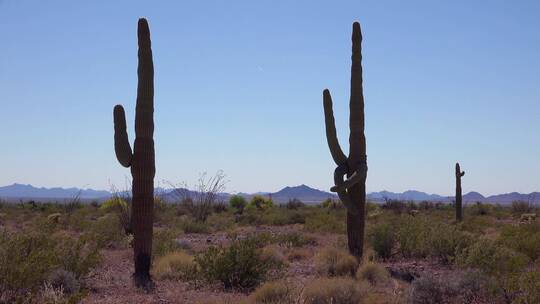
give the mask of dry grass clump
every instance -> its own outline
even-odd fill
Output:
[[[161,279],[182,280],[186,280],[192,278],[197,272],[197,265],[195,262],[193,257],[186,253],[182,251],[175,251],[158,258],[154,264],[153,272],[156,278]]]
[[[284,281],[278,281],[268,282],[258,288],[249,296],[248,303],[253,304],[293,304],[297,303],[298,291],[296,287],[289,282]]]
[[[355,258],[346,251],[336,248],[329,247],[322,250],[315,256],[315,264],[317,271],[320,275],[329,276],[354,276],[357,268],[358,264]]]
[[[304,304],[360,304],[367,293],[367,287],[363,284],[358,282],[351,278],[320,278],[309,283],[305,288],[303,295]]]
[[[390,279],[389,273],[386,268],[379,264],[375,263],[365,263],[359,267],[356,274],[357,279],[364,280],[368,281],[371,285],[376,286],[382,285],[388,283]]]
[[[290,262],[304,260],[309,258],[312,254],[310,250],[303,248],[294,248],[290,250],[287,255],[287,260]]]
[[[264,247],[263,247],[261,251],[260,256],[263,261],[269,262],[276,265],[282,265],[286,263],[286,259],[279,246],[275,245],[268,245]]]

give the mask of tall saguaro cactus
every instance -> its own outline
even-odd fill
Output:
[[[455,203],[456,213],[456,221],[462,221],[463,216],[462,205],[462,198],[461,177],[465,176],[465,172],[461,171],[459,163],[456,163],[455,167],[456,185]]]
[[[365,184],[367,175],[367,167],[366,144],[364,132],[364,102],[362,82],[361,49],[362,36],[359,22],[355,22],[353,26],[352,41],[352,55],[351,78],[350,101],[349,105],[350,111],[349,125],[350,129],[349,144],[349,157],[344,154],[338,142],[333,114],[331,94],[328,89],[324,90],[323,97],[327,141],[333,159],[337,166],[334,173],[334,185],[330,190],[336,193],[347,208],[347,225],[348,245],[350,253],[359,259],[363,256],[366,194]],[[346,181],[343,176],[347,175]]]
[[[155,156],[153,134],[154,130],[153,113],[154,109],[153,104],[154,87],[153,82],[154,73],[149,26],[146,19],[142,18],[138,20],[138,80],[135,123],[135,131],[136,135],[133,152],[131,148],[126,130],[126,124],[124,108],[120,104],[114,107],[115,150],[116,156],[121,165],[125,167],[131,167],[132,181],[132,222],[134,237],[134,257],[135,271],[134,276],[135,284],[139,287],[150,287],[152,283],[150,274],[153,227],[154,184],[155,168]]]

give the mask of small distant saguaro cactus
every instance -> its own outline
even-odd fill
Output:
[[[462,196],[461,181],[461,177],[465,176],[465,172],[461,171],[459,163],[456,163],[455,167],[456,185],[455,203],[456,213],[456,221],[462,221],[463,217],[462,204]]]
[[[352,56],[350,101],[349,105],[350,111],[349,125],[350,129],[349,144],[349,156],[344,155],[337,138],[332,106],[332,100],[329,90],[325,89],[323,93],[323,103],[325,116],[326,134],[328,145],[333,159],[337,166],[334,173],[334,185],[330,190],[337,193],[340,199],[347,208],[347,226],[348,246],[350,253],[358,259],[362,258],[364,237],[366,193],[365,185],[367,174],[366,142],[364,132],[364,102],[362,82],[361,49],[362,36],[359,22],[354,22],[353,26],[352,41]],[[347,175],[346,181],[343,176]]]
[[[136,135],[133,152],[131,148],[126,130],[126,122],[124,109],[121,104],[114,107],[114,126],[115,132],[114,136],[116,157],[122,166],[131,167],[132,181],[132,222],[134,237],[134,259],[135,271],[133,276],[136,286],[146,288],[151,287],[153,283],[150,276],[151,257],[152,249],[153,221],[155,159],[154,142],[153,138],[154,126],[153,116],[154,108],[153,104],[154,86],[153,81],[154,73],[149,26],[146,19],[142,18],[138,22],[138,80],[135,121],[135,131]]]

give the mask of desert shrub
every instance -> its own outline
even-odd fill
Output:
[[[119,197],[113,197],[103,202],[99,208],[101,210],[105,212],[112,212],[116,211],[117,208],[127,208],[127,202],[123,199]]]
[[[296,210],[301,208],[305,206],[305,204],[301,201],[298,199],[294,198],[294,199],[288,201],[285,206],[288,209],[292,210]]]
[[[296,261],[303,260],[309,258],[311,255],[311,251],[303,248],[294,248],[290,250],[287,255],[287,260],[291,262]]]
[[[247,203],[246,199],[242,196],[238,195],[234,195],[229,198],[229,206],[236,211],[235,212],[235,213],[242,214]]]
[[[430,224],[425,219],[412,217],[407,216],[399,221],[398,226],[398,230],[396,235],[400,253],[405,257],[426,257],[428,253],[427,243],[429,227]]]
[[[235,225],[234,222],[234,217],[232,214],[223,212],[224,213],[215,213],[209,216],[207,220],[206,225],[203,224],[205,223],[197,223],[198,226],[207,226],[213,231],[223,231],[231,228]]]
[[[350,278],[322,278],[312,281],[306,286],[303,295],[304,304],[357,304],[362,303],[363,298],[366,293],[366,287],[358,283],[354,280]]]
[[[126,237],[124,233],[123,229],[118,217],[112,214],[107,214],[99,218],[98,218],[95,224],[91,225],[87,233],[95,240],[100,248],[106,247],[107,248],[124,248],[129,244],[126,244]]]
[[[486,239],[481,239],[465,249],[462,253],[459,254],[456,260],[457,264],[463,267],[470,268],[476,268],[481,270],[488,275],[499,276],[505,276],[514,273],[519,272],[527,265],[529,261],[528,257],[513,250],[500,245],[493,241]]]
[[[532,208],[531,204],[529,202],[523,201],[514,201],[513,200],[511,210],[512,208],[512,212],[516,214],[527,213],[531,212]]]
[[[153,274],[159,279],[184,280],[193,279],[196,275],[198,269],[193,257],[182,251],[175,251],[166,254],[156,259],[154,263],[153,270]]]
[[[274,205],[272,200],[264,198],[263,196],[256,195],[252,197],[252,198],[246,207],[247,209],[265,210],[270,208]]]
[[[488,215],[492,213],[492,210],[491,205],[484,204],[480,202],[476,202],[475,204],[465,209],[466,210],[468,209],[471,215],[477,216],[481,216]]]
[[[284,255],[281,251],[278,245],[267,245],[261,249],[260,256],[261,260],[262,260],[267,263],[277,265],[285,265],[286,261],[286,259]]]
[[[432,226],[429,232],[427,242],[428,253],[430,256],[438,258],[441,262],[446,263],[453,262],[456,256],[460,253],[473,242],[472,237],[461,231],[456,227],[445,224],[439,223]]]
[[[407,205],[404,201],[395,199],[386,199],[384,203],[381,206],[382,209],[390,210],[394,212],[395,213],[399,214],[403,213],[407,211]]]
[[[227,289],[235,288],[243,290],[248,290],[254,288],[267,279],[271,271],[280,269],[282,265],[277,265],[272,261],[262,259],[260,250],[258,249],[257,244],[249,239],[235,241],[228,247],[210,247],[205,251],[196,255],[195,260],[199,266],[202,279],[210,282],[215,281],[220,282]]]
[[[62,288],[62,291],[68,294],[72,294],[78,292],[80,288],[80,283],[76,277],[74,273],[67,271],[63,269],[56,269],[49,274],[47,278],[47,283],[49,283],[53,288],[58,289]]]
[[[523,273],[519,279],[520,292],[516,298],[515,303],[526,304],[536,303],[540,303],[540,270],[534,270]]]
[[[429,256],[435,257],[446,263],[453,261],[458,254],[473,241],[471,236],[463,232],[456,227],[445,223],[432,223],[430,219],[406,216],[399,221],[397,235],[397,241],[399,245],[399,251],[406,257],[418,257],[423,258]]]
[[[409,302],[412,304],[431,304],[446,303],[446,300],[455,296],[456,291],[452,287],[451,285],[446,283],[441,280],[429,275],[425,275],[413,281],[410,291],[409,298]]]
[[[85,275],[98,264],[100,258],[97,246],[89,240],[83,237],[77,240],[65,236],[59,237],[40,232],[26,231],[11,233],[0,231],[0,298],[9,303],[26,299],[39,291],[51,273],[57,269],[62,269],[73,274],[76,280]]]
[[[334,200],[330,198],[328,198],[321,203],[321,207],[325,208],[326,209],[341,209],[346,208],[340,200]]]
[[[289,232],[291,233],[281,234],[276,236],[276,240],[278,244],[287,247],[291,248],[292,247],[302,247],[308,245],[316,245],[317,243],[315,238],[314,237],[297,232]]]
[[[306,230],[311,232],[332,233],[345,233],[346,229],[346,223],[344,219],[339,219],[333,214],[325,212],[321,212],[310,215],[306,219],[305,226],[304,226]]]
[[[170,229],[154,229],[153,236],[152,253],[154,257],[162,256],[168,253],[176,251],[181,249],[179,244],[176,239],[178,232]]]
[[[465,217],[463,221],[458,224],[460,228],[462,231],[466,231],[472,233],[483,233],[485,230],[493,225],[492,219],[491,217],[481,216],[475,216],[471,217]]]
[[[470,270],[460,274],[456,277],[445,281],[450,282],[453,280],[457,295],[461,299],[461,303],[476,303],[478,299],[484,299],[486,303],[491,302],[497,297],[496,292],[496,282],[490,277],[480,271],[474,270]]]
[[[388,271],[382,265],[375,263],[365,263],[360,265],[357,271],[356,275],[357,279],[362,280],[366,280],[371,284],[375,286],[385,284],[390,281],[390,276]]]
[[[375,225],[369,233],[369,242],[376,254],[378,258],[387,259],[392,255],[392,251],[396,243],[396,235],[395,228],[391,225],[386,223],[382,223],[384,224]]]
[[[425,201],[425,200],[418,203],[418,209],[423,210],[431,210],[435,209],[435,205],[434,203],[430,201]]]
[[[258,304],[295,304],[298,296],[298,292],[294,286],[290,282],[282,281],[271,281],[273,282],[268,282],[259,287],[250,295],[249,299],[249,303]]]
[[[184,218],[181,223],[180,226],[183,231],[188,234],[193,233],[208,233],[210,232],[210,228],[208,224],[208,223],[200,221],[195,221],[189,218]]]
[[[315,257],[315,266],[319,274],[326,276],[354,276],[358,265],[356,258],[351,255],[346,251],[335,248],[329,247],[321,250]]]
[[[537,260],[540,256],[540,223],[536,222],[537,223],[524,224],[517,226],[508,225],[503,228],[499,237],[499,241],[505,246],[528,256],[532,261]]]

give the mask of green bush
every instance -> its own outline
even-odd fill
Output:
[[[242,214],[247,204],[247,203],[246,199],[242,196],[238,195],[234,195],[229,198],[229,206],[233,209],[234,209],[236,213]]]
[[[273,207],[274,205],[272,200],[264,198],[263,196],[255,195],[250,201],[246,208],[250,209],[265,210]]]
[[[369,241],[371,246],[375,252],[377,256],[383,259],[387,259],[392,255],[392,251],[396,243],[396,235],[395,228],[391,225],[386,223],[382,223],[384,224],[375,225],[369,233]]]
[[[27,299],[37,292],[51,274],[58,269],[62,269],[73,274],[77,280],[88,273],[90,269],[96,266],[100,259],[98,249],[94,242],[83,238],[76,240],[66,236],[52,236],[45,233],[30,231],[25,231],[14,233],[9,233],[5,231],[0,231],[0,295],[4,295],[4,299],[8,302],[17,302],[23,299]]]
[[[527,202],[523,201],[513,201],[512,204],[512,212],[516,214],[528,213],[531,212],[532,208],[531,204]]]
[[[221,283],[226,289],[238,288],[236,289],[249,290],[254,288],[267,279],[271,271],[280,269],[283,265],[277,265],[271,260],[266,260],[262,259],[260,250],[255,242],[249,239],[244,240],[235,241],[228,247],[210,247],[205,251],[196,255],[195,260],[199,266],[201,278],[206,281],[212,282],[216,281]]]
[[[540,223],[537,222],[533,223],[516,226],[508,225],[503,227],[499,239],[500,242],[505,246],[528,256],[533,261],[540,258]]]
[[[486,274],[498,277],[505,276],[509,274],[521,272],[528,263],[529,259],[527,256],[498,244],[496,242],[486,239],[481,239],[467,248],[461,253],[458,256],[456,260],[457,264],[463,267],[480,269]]]
[[[323,212],[318,212],[306,217],[305,228],[306,230],[311,232],[332,233],[345,233],[346,229],[346,222],[344,218],[342,219],[338,218],[335,214],[331,213]]]
[[[176,251],[181,249],[179,244],[176,239],[179,233],[173,230],[169,229],[154,229],[153,236],[153,243],[152,250],[153,256],[157,257],[162,256],[168,253]]]

